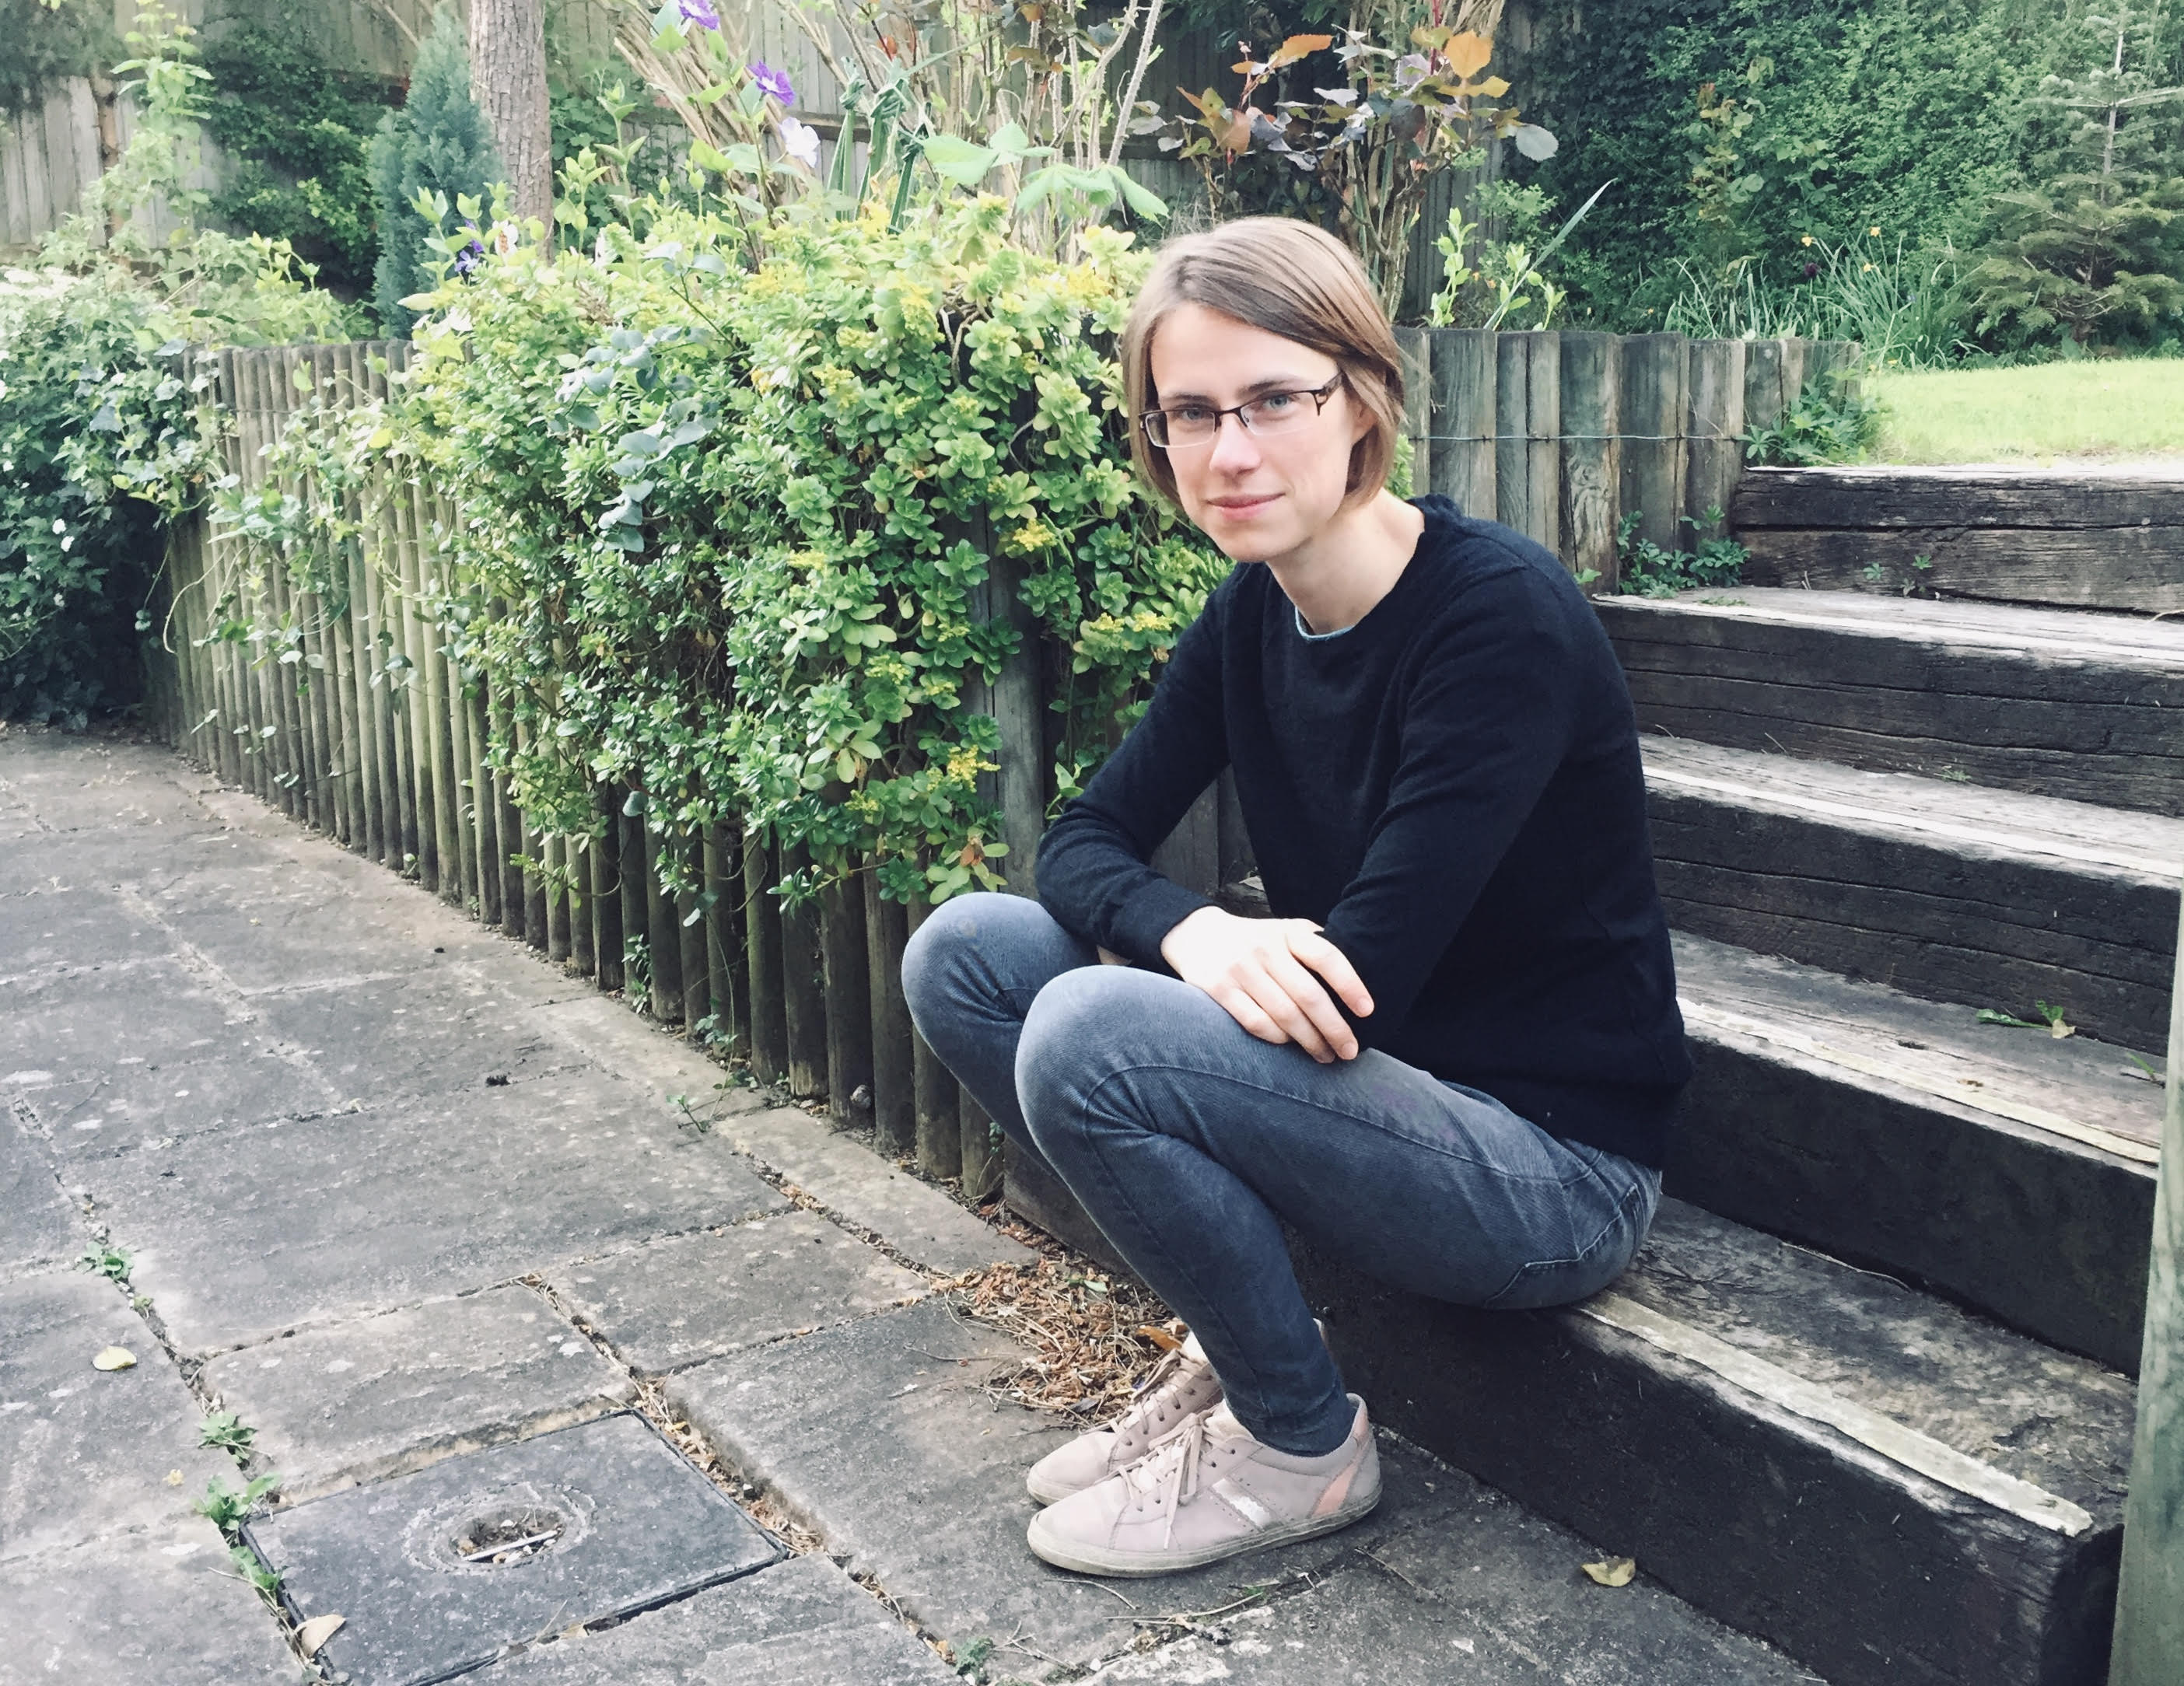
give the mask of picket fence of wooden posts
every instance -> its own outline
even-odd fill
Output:
[[[145,710],[156,733],[198,765],[571,968],[805,1099],[824,1099],[838,1121],[872,1126],[881,1149],[982,1195],[998,1187],[1003,1169],[989,1119],[912,1030],[900,969],[908,937],[930,910],[883,901],[869,871],[794,910],[769,892],[808,861],[800,849],[724,823],[690,837],[655,831],[621,787],[601,787],[599,834],[579,841],[538,832],[515,804],[490,747],[518,740],[506,697],[456,667],[431,610],[440,561],[432,533],[460,520],[455,488],[401,482],[351,509],[360,533],[330,560],[327,591],[309,593],[194,516],[171,533]],[[1669,548],[1711,535],[1708,513],[1729,506],[1749,427],[1770,424],[1828,371],[1854,370],[1858,350],[1848,342],[1691,341],[1681,336],[1401,329],[1414,488],[1446,494],[1541,542],[1600,591],[1614,587],[1618,521],[1636,510],[1640,533]],[[225,466],[252,491],[273,472],[262,454],[298,409],[382,400],[409,357],[405,342],[384,342],[191,353],[234,420]],[[1028,894],[1052,780],[1040,650],[1028,637],[992,686],[974,686],[967,704],[996,718],[1002,747],[986,793],[1003,814],[1009,888]],[[1155,858],[1170,876],[1208,892],[1251,871],[1235,794],[1224,780],[1202,796]],[[1000,558],[973,612],[1032,624]],[[703,888],[679,896],[663,889],[660,867],[679,851]],[[268,636],[220,637],[246,622]]]

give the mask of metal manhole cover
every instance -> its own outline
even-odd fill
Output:
[[[337,1611],[347,1619],[320,1654],[332,1672],[357,1686],[429,1686],[488,1661],[506,1646],[637,1610],[768,1565],[781,1554],[773,1542],[638,1417],[625,1412],[497,1449],[453,1458],[419,1472],[309,1501],[246,1525],[247,1540],[282,1577],[282,1597],[300,1620]]]

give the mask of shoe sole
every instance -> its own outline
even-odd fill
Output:
[[[1033,1553],[1054,1566],[1082,1573],[1117,1577],[1150,1577],[1202,1566],[1334,1532],[1362,1519],[1378,1506],[1381,1494],[1379,1487],[1362,1500],[1351,1500],[1328,1515],[1271,1525],[1238,1539],[1192,1550],[1150,1554],[1107,1551],[1099,1547],[1042,1539],[1039,1527],[1045,1514],[1033,1519],[1027,1538]]]

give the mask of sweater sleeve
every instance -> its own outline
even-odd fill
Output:
[[[1218,591],[1178,640],[1145,714],[1078,797],[1068,803],[1041,841],[1035,877],[1040,902],[1065,929],[1139,965],[1161,970],[1160,943],[1178,922],[1212,901],[1165,877],[1145,863],[1228,760],[1221,670],[1220,612],[1226,593]]]
[[[1405,703],[1396,774],[1358,871],[1324,921],[1324,934],[1351,962],[1373,998],[1374,1010],[1361,1019],[1337,1003],[1365,1046],[1382,1045],[1404,1027],[1424,985],[1561,763],[1573,739],[1584,667],[1566,618],[1546,582],[1518,570],[1481,582],[1452,604],[1447,632],[1420,668]]]

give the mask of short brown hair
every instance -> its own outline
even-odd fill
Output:
[[[1176,483],[1166,454],[1146,440],[1139,419],[1158,402],[1150,366],[1153,337],[1161,320],[1179,305],[1197,304],[1334,358],[1349,392],[1375,424],[1352,449],[1346,503],[1376,494],[1388,477],[1401,425],[1405,393],[1400,355],[1391,326],[1362,267],[1340,242],[1312,224],[1286,218],[1251,216],[1172,240],[1163,246],[1127,320],[1121,347],[1133,460],[1142,477],[1171,503],[1177,502]]]

